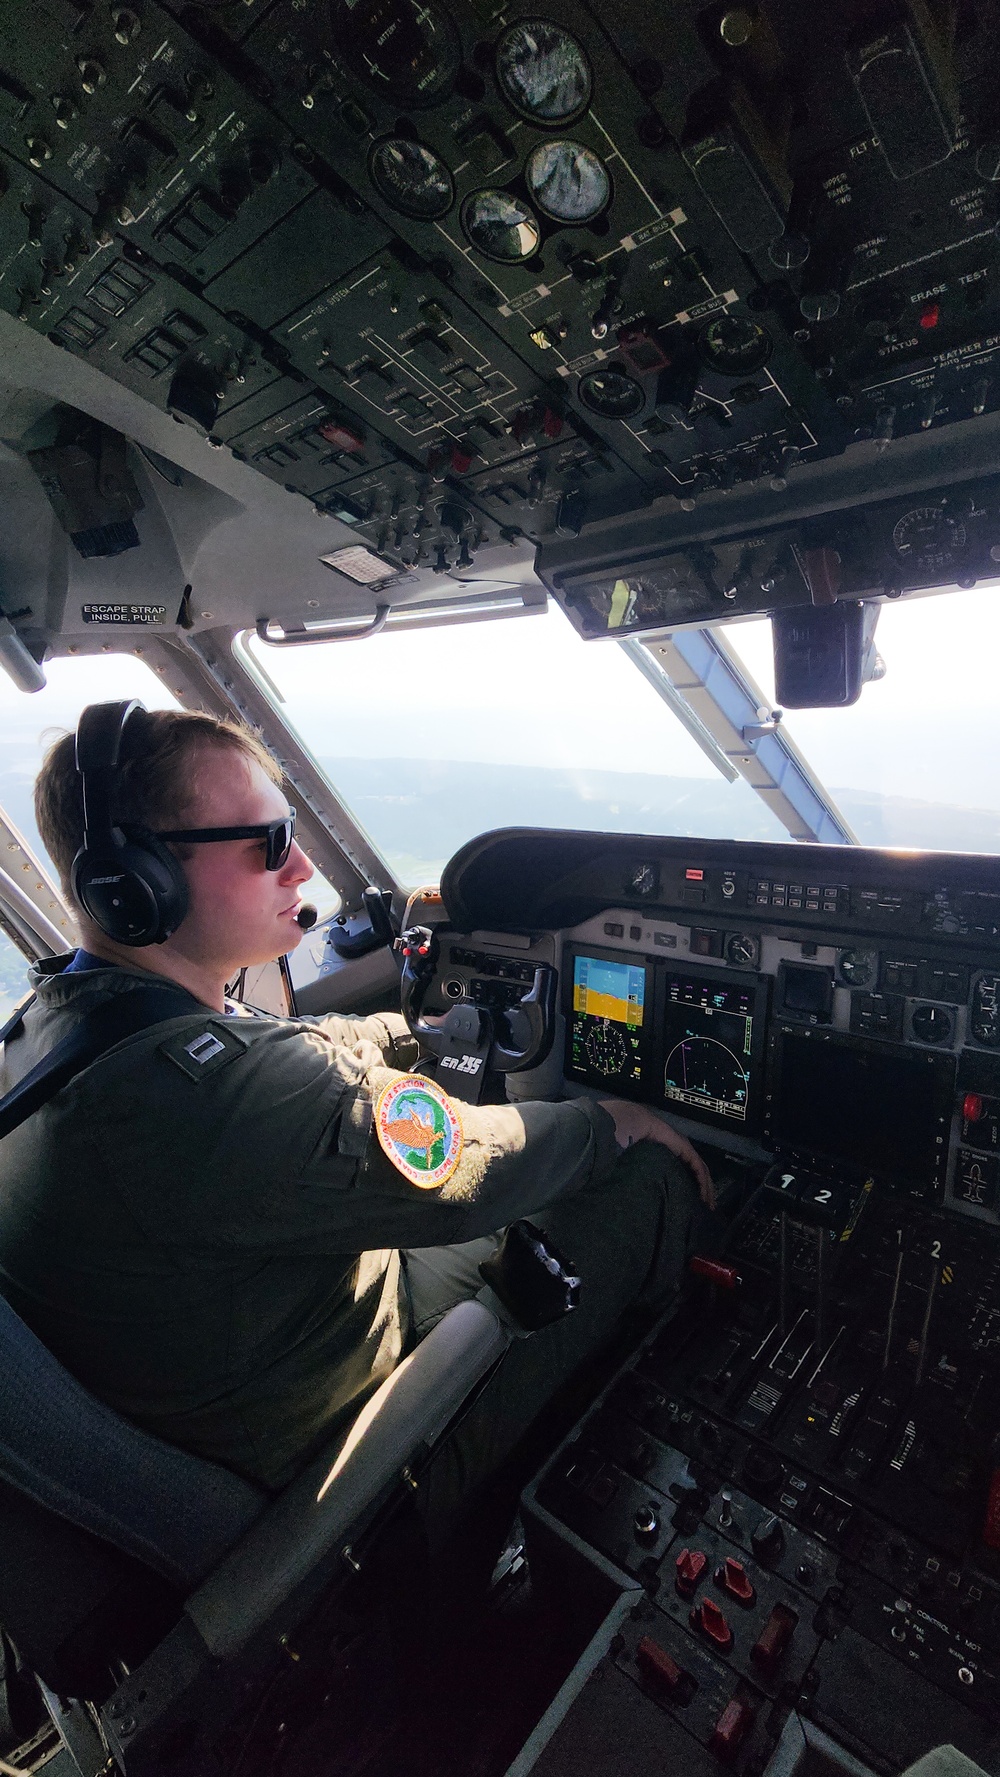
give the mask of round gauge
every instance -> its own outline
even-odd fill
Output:
[[[973,994],[971,1024],[971,1033],[975,1041],[983,1046],[993,1048],[1000,1047],[1000,975],[984,974],[977,980]]]
[[[356,4],[343,0],[334,13],[335,37],[340,51],[371,84],[387,96],[413,106],[429,105],[446,95],[461,65],[461,47],[457,29],[443,6],[435,0],[357,0]]]
[[[756,964],[758,955],[758,943],[754,937],[741,934],[731,934],[725,941],[725,959],[736,966],[752,966]]]
[[[450,208],[454,198],[454,187],[451,174],[444,162],[429,148],[406,137],[394,137],[379,142],[372,152],[369,169],[373,182],[389,204],[406,215],[427,220],[442,216]]]
[[[946,1042],[950,1039],[953,1029],[953,1015],[947,1008],[934,1005],[921,1005],[914,1008],[911,1019],[911,1026],[913,1037],[922,1042],[937,1044]]]
[[[939,505],[912,509],[895,526],[892,534],[895,551],[902,559],[923,566],[947,566],[965,545],[967,538],[964,524],[949,515]]]
[[[697,347],[703,362],[711,368],[727,375],[748,375],[760,369],[770,357],[773,346],[772,336],[765,328],[750,319],[728,314],[711,319],[700,331],[697,340]]]
[[[840,955],[837,966],[839,979],[848,986],[855,987],[868,986],[874,979],[878,960],[874,952],[862,950],[843,950]]]
[[[577,39],[560,26],[545,20],[524,20],[511,27],[501,38],[496,53],[496,74],[502,92],[513,108],[537,124],[564,124],[578,117],[587,107],[591,99],[592,79],[588,58]]]
[[[541,211],[550,218],[568,225],[588,223],[607,207],[611,193],[611,182],[606,166],[593,151],[574,141],[558,140],[538,144],[529,155],[525,170],[525,177],[529,192]]]
[[[592,411],[606,418],[623,419],[636,415],[644,405],[645,397],[642,387],[631,377],[615,369],[603,368],[585,373],[579,380],[578,391],[581,402]]]
[[[462,226],[471,244],[489,258],[507,264],[518,263],[528,259],[538,250],[541,236],[540,226],[531,208],[521,199],[503,190],[486,189],[470,194],[463,203],[461,213]]]
[[[646,896],[654,892],[658,885],[658,874],[655,864],[647,862],[641,862],[630,869],[626,886],[628,892],[640,896]]]
[[[584,1046],[588,1061],[595,1071],[608,1075],[621,1075],[629,1065],[629,1055],[625,1038],[613,1022],[603,1019],[596,1022],[587,1035]]]
[[[674,1045],[667,1058],[664,1073],[664,1085],[667,1098],[733,1115],[746,1115],[749,1076],[736,1054],[723,1043],[713,1038],[690,1036]]]

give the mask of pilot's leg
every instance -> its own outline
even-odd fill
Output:
[[[550,1398],[609,1340],[624,1312],[633,1305],[659,1310],[667,1307],[679,1288],[687,1254],[713,1239],[710,1215],[701,1204],[690,1171],[662,1147],[643,1142],[621,1157],[604,1181],[562,1199],[530,1218],[545,1229],[581,1278],[581,1304],[573,1313],[530,1337],[514,1341],[487,1386],[432,1462],[422,1488],[424,1513],[432,1541],[447,1528],[465,1497],[502,1464]],[[476,1294],[481,1284],[477,1266],[495,1242],[478,1240],[459,1247],[413,1251],[406,1255],[415,1324],[422,1333],[454,1302]]]

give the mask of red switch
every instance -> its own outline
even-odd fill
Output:
[[[924,330],[933,330],[938,325],[940,318],[940,303],[929,299],[921,305],[918,318],[920,328]]]
[[[776,1604],[757,1641],[751,1650],[750,1659],[766,1679],[771,1680],[774,1676],[798,1622],[798,1615],[785,1605]]]
[[[321,423],[318,428],[320,435],[340,453],[348,452],[359,453],[363,451],[363,437],[343,423],[331,418]]]
[[[738,1271],[734,1267],[713,1259],[696,1254],[689,1261],[688,1269],[692,1274],[703,1277],[714,1284],[726,1290],[736,1290],[741,1280]]]
[[[676,1588],[681,1597],[692,1597],[708,1564],[708,1557],[699,1550],[684,1549],[676,1559]]]
[[[729,1651],[733,1643],[733,1635],[719,1605],[710,1599],[704,1599],[690,1613],[691,1627],[699,1631],[721,1652]]]
[[[542,429],[545,436],[553,441],[561,435],[564,424],[563,417],[550,407],[546,407],[542,419]]]
[[[672,1696],[685,1689],[685,1673],[662,1647],[648,1636],[644,1636],[639,1643],[636,1652],[636,1662],[642,1676]]]
[[[471,466],[472,458],[472,453],[466,446],[456,445],[452,448],[451,463],[453,471],[457,474],[466,474]]]
[[[716,1723],[709,1744],[710,1751],[722,1762],[729,1763],[734,1760],[739,1749],[755,1720],[755,1710],[746,1698],[734,1697],[728,1704]]]
[[[984,1107],[982,1097],[978,1094],[970,1092],[964,1096],[962,1110],[964,1120],[971,1123],[977,1122],[982,1118]]]
[[[723,1565],[716,1569],[714,1577],[715,1584],[745,1607],[751,1606],[756,1600],[756,1591],[742,1563],[734,1557],[726,1557]]]

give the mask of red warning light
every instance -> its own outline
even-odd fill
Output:
[[[919,325],[921,329],[929,331],[937,327],[940,319],[940,304],[935,301],[927,301],[922,306],[919,313]]]

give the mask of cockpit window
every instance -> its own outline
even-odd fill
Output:
[[[282,711],[399,878],[408,885],[437,881],[446,860],[468,839],[495,826],[516,825],[782,841],[789,835],[743,779],[727,783],[618,646],[611,642],[582,642],[556,606],[542,614],[438,628],[383,632],[360,641],[320,642],[280,649],[249,638],[245,652],[262,666],[285,700]]]
[[[783,724],[864,845],[1000,853],[1000,701],[997,694],[997,662],[1000,657],[1000,597],[994,585],[883,604],[874,641],[886,667],[884,679],[864,684],[859,703],[844,709],[786,711]],[[770,623],[761,620],[726,626],[725,639],[771,700],[775,697]]]

